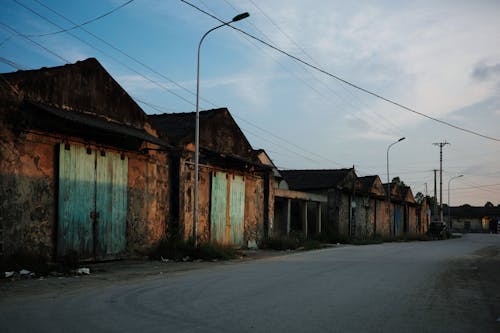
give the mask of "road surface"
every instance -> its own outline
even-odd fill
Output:
[[[0,299],[0,332],[265,332],[500,332],[500,235],[479,235],[469,234],[460,239],[428,242],[390,243],[376,245],[350,246],[306,252],[226,265],[214,265],[195,270],[165,274],[154,278],[94,286],[90,288],[61,288],[34,295],[11,295]]]

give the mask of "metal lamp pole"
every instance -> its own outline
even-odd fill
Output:
[[[388,212],[389,222],[389,226],[390,228],[391,220],[391,216],[390,201],[391,183],[389,173],[389,151],[392,146],[406,139],[405,138],[404,136],[397,141],[389,145],[387,149],[387,176],[388,188],[387,197],[386,201],[387,201]],[[392,232],[393,232],[393,237],[395,237],[395,224],[394,224]]]
[[[198,190],[199,168],[199,94],[200,72],[200,52],[202,43],[205,38],[210,32],[234,22],[239,21],[246,18],[250,16],[249,13],[245,12],[235,16],[231,21],[224,23],[212,28],[205,33],[200,40],[198,47],[197,60],[197,77],[196,100],[196,109],[195,132],[195,152],[194,156],[195,160],[195,174],[194,193],[193,216],[193,236],[194,246],[197,247],[197,235],[198,213]]]
[[[450,199],[450,184],[453,179],[459,178],[464,176],[462,173],[461,175],[453,177],[450,178],[448,182],[448,219],[449,229],[451,233],[452,224],[451,219]]]

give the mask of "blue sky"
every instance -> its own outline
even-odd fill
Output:
[[[202,48],[201,83],[202,109],[227,106],[255,148],[264,148],[279,167],[290,169],[355,167],[359,175],[378,174],[386,182],[386,148],[403,135],[406,140],[392,147],[390,153],[390,173],[412,186],[413,192],[433,192],[433,169],[439,168],[439,149],[431,143],[445,141],[452,143],[444,148],[443,198],[446,203],[448,180],[455,175],[465,174],[452,182],[452,205],[467,203],[482,206],[487,200],[500,205],[500,142],[486,139],[447,127],[384,102],[300,64],[227,27],[215,31],[206,38]],[[225,20],[245,11],[251,13],[249,18],[234,25],[329,72],[420,112],[500,140],[500,1],[334,1],[192,0],[193,4]],[[194,111],[197,45],[203,33],[219,23],[178,0],[161,1],[137,0],[101,19],[67,33],[36,36],[61,30],[47,20],[67,29],[74,25],[47,8],[51,8],[79,25],[119,6],[126,0],[94,1],[3,0],[0,18],[0,73],[17,70],[4,60],[12,61],[19,67],[32,69],[59,65],[95,56],[147,113]],[[30,38],[53,53],[46,50],[14,32],[10,28]],[[153,73],[129,57],[139,60],[157,72]]]

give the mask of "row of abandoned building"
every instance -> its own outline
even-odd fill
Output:
[[[194,141],[195,113],[182,113],[147,115],[95,59],[90,59],[58,67],[1,74],[0,89],[0,187],[0,254],[7,256],[21,250],[34,252],[56,259],[74,250],[83,259],[104,259],[132,256],[142,253],[158,241],[172,235],[188,239],[193,233]],[[267,237],[299,233],[306,237],[314,237],[326,233],[341,238],[395,237],[407,233],[417,234],[425,232],[429,221],[426,204],[417,204],[410,188],[406,186],[391,186],[390,207],[392,217],[389,222],[386,188],[378,176],[359,177],[353,168],[330,170],[278,170],[264,150],[257,150],[252,147],[228,110],[224,108],[200,112],[200,153],[197,238],[201,241],[212,241],[239,246],[255,247]]]

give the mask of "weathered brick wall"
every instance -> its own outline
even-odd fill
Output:
[[[186,239],[190,239],[193,235],[194,179],[194,165],[190,163],[183,157],[180,164],[179,183],[179,228],[180,236]],[[202,165],[199,169],[198,198],[198,213],[197,236],[200,241],[206,241],[210,240],[210,227],[209,223],[210,219],[210,188],[212,170]]]
[[[167,229],[167,223],[169,215],[169,191],[168,170],[167,161],[165,153],[152,153],[151,156],[142,156],[129,153],[128,190],[127,235],[127,248],[130,253],[142,253],[155,243],[166,235]]]
[[[18,136],[8,129],[5,123],[1,123],[0,132],[0,223],[3,230],[4,254],[8,255],[21,251],[39,254],[50,258],[55,251],[54,236],[56,216],[54,166],[54,159],[55,143],[50,140],[43,140],[30,134]]]
[[[409,227],[409,233],[412,234],[418,234],[419,232],[417,224],[417,211],[415,206],[410,206],[408,207]]]
[[[377,234],[385,238],[386,238],[390,237],[391,233],[391,231],[392,223],[389,223],[388,210],[387,203],[384,199],[384,201],[379,201],[379,208],[377,212]],[[391,210],[393,213],[393,206],[391,203]]]
[[[261,177],[247,176],[245,178],[245,207],[244,222],[245,244],[252,242],[258,243],[263,238],[264,224],[264,181]]]

